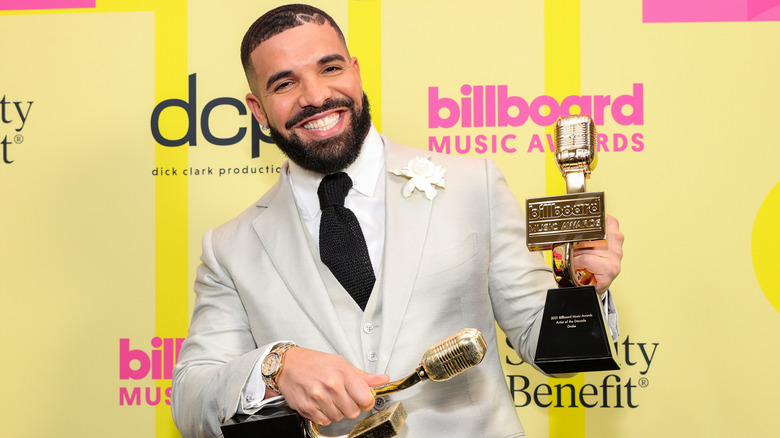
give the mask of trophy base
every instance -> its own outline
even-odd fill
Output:
[[[407,417],[407,413],[401,402],[396,402],[385,409],[374,414],[369,417],[364,419],[357,424],[347,437],[349,438],[387,438],[396,436],[400,431]]]
[[[258,413],[253,415],[237,415],[227,420],[220,427],[223,434],[224,438],[261,438],[266,437],[307,438],[304,432],[302,420],[295,411],[291,409],[285,404],[274,407],[267,407],[263,409]]]
[[[595,371],[616,370],[620,368],[612,340],[604,320],[602,307],[594,287],[585,286],[554,289],[548,290],[536,353],[535,364],[547,374],[572,373]]]

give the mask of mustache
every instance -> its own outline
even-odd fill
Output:
[[[307,118],[312,117],[318,114],[326,112],[336,108],[344,107],[353,108],[354,106],[354,100],[350,98],[346,97],[344,98],[332,99],[328,99],[319,107],[313,107],[309,106],[305,107],[298,113],[291,117],[285,124],[285,128],[289,130],[291,128]]]

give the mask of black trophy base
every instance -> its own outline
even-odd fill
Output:
[[[258,414],[252,415],[239,415],[227,420],[221,427],[224,438],[277,438],[281,437],[290,438],[306,438],[302,424],[302,420],[295,411],[291,409],[285,404],[280,406],[263,408]]]
[[[538,367],[549,374],[573,373],[595,371],[616,370],[620,368],[615,352],[615,348],[604,321],[603,311],[595,288],[590,286],[553,289],[548,290],[537,349],[535,362]]]

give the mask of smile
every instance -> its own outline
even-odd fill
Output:
[[[325,131],[332,128],[337,124],[340,119],[340,112],[335,112],[335,113],[319,119],[308,122],[302,125],[303,129],[314,131]]]

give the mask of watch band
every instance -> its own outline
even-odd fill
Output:
[[[274,362],[270,365],[273,369],[269,373],[263,372],[262,375],[264,382],[268,388],[275,392],[280,393],[277,385],[279,376],[283,368],[284,362],[284,354],[290,349],[297,346],[297,345],[291,342],[287,342],[274,347],[264,361],[268,363]]]

